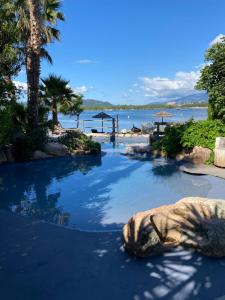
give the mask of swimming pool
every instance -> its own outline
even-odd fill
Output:
[[[123,225],[135,212],[145,210],[165,204],[172,203],[186,196],[198,196],[225,199],[224,186],[224,180],[208,176],[194,176],[183,173],[178,170],[178,165],[171,161],[163,159],[135,159],[124,155],[125,146],[117,145],[113,149],[112,145],[104,144],[102,148],[104,152],[102,156],[67,157],[43,160],[19,164],[0,166],[0,208],[10,210],[22,214],[77,229],[89,231],[97,231],[120,230]]]

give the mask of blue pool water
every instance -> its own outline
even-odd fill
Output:
[[[172,203],[186,196],[199,196],[225,199],[224,186],[224,180],[207,176],[194,176],[178,172],[178,166],[171,161],[160,159],[153,160],[147,159],[132,159],[124,155],[124,146],[118,146],[114,148],[106,143],[103,147],[104,156],[68,157],[58,158],[19,164],[0,166],[0,208],[11,210],[20,214],[33,216],[37,218],[78,229],[91,231],[114,230],[121,229],[122,225],[128,220],[131,215],[138,211],[145,210],[165,204]]]

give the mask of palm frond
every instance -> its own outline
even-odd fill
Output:
[[[50,55],[46,49],[42,47],[41,50],[41,58],[46,60],[49,62],[47,63],[53,64],[53,63],[52,59]]]

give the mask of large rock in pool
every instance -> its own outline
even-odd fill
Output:
[[[212,151],[210,149],[201,147],[199,146],[195,146],[192,151],[191,153],[187,154],[184,156],[184,160],[186,160],[190,161],[195,164],[205,164],[210,158]]]
[[[129,145],[126,150],[126,152],[128,155],[143,154],[150,154],[151,152],[151,147],[150,145],[142,144],[137,144],[139,145],[133,144],[135,145]]]
[[[54,142],[56,143],[52,142],[47,143],[44,147],[44,152],[49,155],[58,156],[63,156],[67,154],[68,152],[68,148],[64,145],[60,143]]]
[[[128,223],[123,227],[124,246],[128,251],[140,257],[162,254],[164,252],[174,247],[179,245],[196,250],[207,256],[217,257],[221,257],[225,256],[225,200],[220,200],[192,197],[183,199],[172,205],[167,205],[152,209],[148,211],[138,213],[131,218]]]
[[[37,151],[34,151],[33,155],[33,159],[38,159],[36,160],[40,159],[44,159],[52,157],[52,155],[47,154],[44,152],[39,150],[35,150]]]

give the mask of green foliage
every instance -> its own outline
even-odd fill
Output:
[[[96,154],[100,153],[101,149],[101,147],[100,143],[96,142],[92,140],[88,137],[86,138],[88,139],[83,140],[85,147],[88,150],[86,151],[90,151],[90,153],[95,154]]]
[[[44,145],[47,141],[46,129],[44,128],[39,128],[31,130],[27,127],[27,131],[23,134],[17,137],[14,142],[15,156],[16,161],[23,161],[27,160],[31,158],[34,151],[38,149],[41,150],[43,149]]]
[[[201,71],[201,75],[199,80],[197,83],[196,88],[201,90],[205,90],[208,92],[209,100],[209,107],[208,114],[210,120],[219,119],[225,121],[225,38],[223,38],[221,42],[214,45],[207,51],[205,57],[207,64]]]
[[[15,46],[19,43],[19,32],[16,21],[16,16],[13,12],[14,5],[13,1],[4,0],[0,0],[0,18],[1,22],[0,39],[0,76],[10,78],[15,75],[20,71],[23,60],[22,57],[22,53],[19,48],[20,47]]]
[[[1,110],[7,105],[9,101],[15,101],[18,94],[14,84],[13,83],[11,78],[17,75],[21,68],[23,62],[21,50],[15,46],[19,43],[18,36],[18,30],[16,26],[16,21],[15,16],[12,12],[13,5],[12,1],[4,0],[0,0],[0,18],[1,22],[0,37],[0,108]]]
[[[222,121],[218,120],[207,120],[205,121],[199,121],[195,122],[191,121],[183,125],[178,125],[167,128],[165,132],[165,136],[160,140],[153,144],[153,149],[163,152],[166,156],[173,157],[184,150],[190,150],[197,146],[208,148],[214,150],[216,137],[220,136],[221,137],[225,137],[225,125]],[[214,158],[210,157],[209,163]]]
[[[225,125],[222,121],[218,120],[210,121],[211,120],[202,121],[194,122],[190,123],[184,131],[181,140],[182,145],[185,149],[189,149],[194,147],[195,146],[201,146],[213,150],[215,146],[215,143],[216,137],[221,137],[225,136]]]
[[[27,109],[24,105],[14,102],[9,102],[5,107],[0,110],[0,117],[1,121],[0,126],[0,145],[5,146],[3,145],[11,144],[14,146],[15,154],[15,159],[18,161],[23,161],[31,158],[33,151],[38,149],[42,149],[47,140],[47,127],[43,125],[36,129],[30,130],[30,129],[27,123]]]
[[[0,40],[0,130],[0,145],[3,146],[10,144],[14,145],[16,160],[24,160],[30,158],[34,150],[38,149],[42,149],[43,145],[46,141],[46,126],[48,123],[48,107],[38,102],[39,119],[38,128],[31,130],[28,124],[28,111],[26,107],[21,104],[17,103],[20,94],[13,83],[13,77],[17,75],[26,61],[26,56],[28,52],[29,41],[31,28],[30,25],[28,2],[24,0],[0,0],[0,17],[1,21]],[[60,0],[44,0],[40,2],[42,18],[41,39],[41,57],[46,58],[51,62],[51,58],[45,48],[45,45],[59,38],[59,32],[56,27],[58,20],[64,20],[64,17],[60,10],[61,4]]]
[[[209,165],[213,165],[214,164],[215,156],[213,151],[210,155],[210,157],[207,161],[206,164]]]
[[[1,110],[5,108],[10,101],[16,101],[16,97],[17,91],[15,86],[12,82],[8,82],[0,73],[0,108]]]
[[[199,107],[203,107],[207,108],[208,104],[209,103],[203,102],[199,102],[201,103],[190,103],[178,105],[169,105],[165,103],[161,104],[157,104],[139,105],[112,105],[111,107],[102,105],[94,106],[85,106],[84,104],[84,110],[91,111],[92,111],[99,110],[97,111],[113,109],[116,110],[142,110],[159,109],[168,108],[166,109],[178,108],[188,108]]]
[[[41,93],[40,94],[43,105],[49,110],[51,110],[52,114],[52,118],[54,125],[58,125],[58,109],[59,105],[61,105],[65,108],[67,108],[73,105],[74,98],[76,98],[76,94],[73,91],[71,87],[69,87],[69,81],[64,79],[60,76],[54,75],[55,74],[50,74],[47,78],[43,79],[42,80],[42,84],[40,88]]]
[[[81,113],[82,113],[84,109],[82,105],[83,105],[83,96],[81,95],[74,95],[74,97],[72,97],[70,103],[62,103],[60,110],[63,114],[72,116],[76,116],[77,118],[77,128],[79,128],[79,117]]]
[[[183,147],[181,142],[183,135],[184,132],[187,126],[188,125],[176,125],[178,126],[174,126],[166,128],[165,132],[165,136],[161,139],[157,141],[153,144],[153,148],[154,150],[158,150],[163,153],[170,157],[173,157],[177,154],[182,151]]]
[[[66,115],[75,116],[76,116],[80,115],[83,111],[83,96],[81,95],[76,95],[75,93],[74,97],[72,97],[70,102],[68,103],[62,103],[62,105],[60,107],[60,112],[61,112]]]
[[[87,151],[91,153],[96,154],[100,153],[101,149],[101,145],[99,143],[92,140],[88,137],[79,131],[68,131],[66,135],[61,137],[58,141],[68,147],[70,151],[76,150]]]
[[[10,102],[12,103],[9,103],[5,106],[1,108],[0,113],[0,145],[4,145],[6,144],[13,143],[16,139],[19,136],[24,134],[26,129],[26,110],[24,106],[15,102]]]

